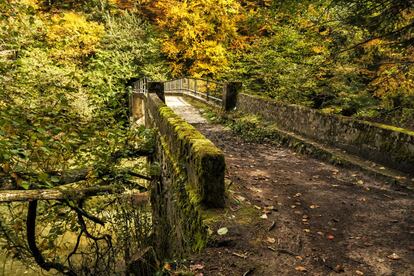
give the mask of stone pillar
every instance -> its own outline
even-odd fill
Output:
[[[131,96],[131,115],[133,119],[134,120],[138,120],[144,117],[145,116],[144,105],[143,94],[141,93],[132,93]]]
[[[241,82],[229,82],[224,84],[222,103],[222,108],[226,111],[234,110],[236,108],[237,102],[237,96],[240,90],[241,90],[242,84]]]
[[[162,82],[148,82],[148,93],[156,93],[161,100],[165,103],[164,85],[164,83]]]

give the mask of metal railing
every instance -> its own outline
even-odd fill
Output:
[[[182,93],[187,94],[191,96],[199,98],[219,104],[221,104],[224,91],[224,83],[222,83],[206,79],[194,78],[181,78],[164,82],[164,91],[167,93]]]
[[[173,93],[186,94],[192,97],[201,99],[221,106],[223,100],[222,100],[225,88],[225,84],[223,83],[207,79],[195,78],[181,78],[179,79],[169,80],[163,82],[164,86],[164,93]],[[144,78],[134,82],[133,88],[133,93],[148,93],[148,84],[151,80]]]
[[[133,93],[147,93],[148,87],[148,81],[150,81],[146,78],[142,78],[135,82],[134,81],[133,89]]]

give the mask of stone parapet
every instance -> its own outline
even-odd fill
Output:
[[[326,114],[318,110],[296,105],[282,103],[269,99],[251,95],[243,94],[239,94],[237,102],[237,110],[244,112],[258,115],[266,120],[275,122],[279,128],[294,132],[304,136],[344,150],[350,153],[383,165],[409,174],[414,176],[414,132],[399,128],[390,126],[358,120],[342,116],[330,114]]]

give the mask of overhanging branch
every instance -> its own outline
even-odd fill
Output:
[[[29,248],[36,262],[39,266],[47,271],[51,269],[55,269],[63,274],[72,276],[76,276],[76,273],[69,268],[60,263],[51,262],[47,262],[44,258],[36,243],[36,228],[37,206],[37,200],[29,202],[27,217],[26,223],[27,229],[27,239]]]
[[[105,186],[101,186],[82,188],[67,188],[63,189],[55,188],[50,189],[28,190],[6,190],[0,191],[0,203],[13,202],[24,202],[36,200],[68,200],[79,199],[91,196],[96,196],[108,194],[130,194],[134,196],[134,202],[141,204],[147,203],[149,197],[148,192],[141,193],[133,190],[129,191],[125,191],[125,189],[121,187],[113,185],[107,185]]]

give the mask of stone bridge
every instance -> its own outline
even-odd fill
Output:
[[[155,155],[149,161],[159,167],[159,181],[153,183],[151,190],[156,246],[160,257],[171,257],[202,249],[207,243],[207,230],[203,220],[211,209],[226,207],[225,174],[226,166],[223,152],[204,136],[193,126],[204,122],[202,117],[184,107],[189,105],[181,99],[189,99],[201,102],[210,106],[221,112],[253,114],[273,123],[272,138],[282,144],[295,150],[341,166],[355,168],[364,173],[378,177],[389,183],[411,189],[414,182],[414,133],[409,131],[389,126],[356,120],[340,116],[325,114],[319,111],[299,106],[286,104],[259,97],[241,93],[241,84],[233,82],[224,84],[207,80],[185,78],[166,82],[137,81],[134,86],[130,101],[130,108],[133,118],[158,131]]]

